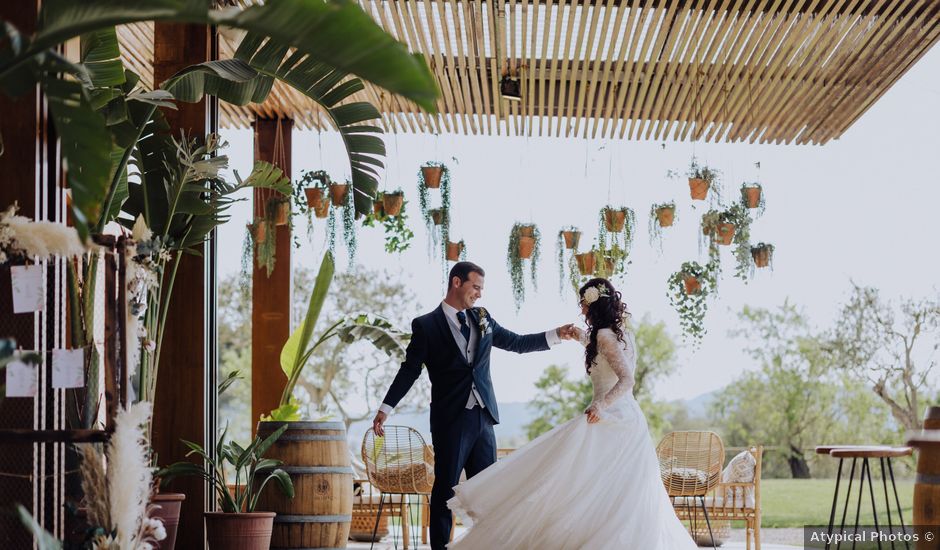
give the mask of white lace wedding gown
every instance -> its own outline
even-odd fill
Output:
[[[549,550],[696,550],[696,546],[674,512],[660,478],[658,462],[645,417],[634,397],[635,343],[631,334],[625,330],[623,345],[610,328],[598,331],[598,355],[590,374],[594,392],[593,402],[600,408],[600,423],[588,424],[585,414],[573,419],[544,434],[457,487],[447,505],[462,518],[471,520],[472,525],[460,538],[447,545],[450,550],[530,549]]]

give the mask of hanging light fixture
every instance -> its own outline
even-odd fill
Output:
[[[501,96],[505,99],[511,101],[521,101],[521,89],[520,80],[517,78],[513,78],[507,74],[503,76],[500,85]]]

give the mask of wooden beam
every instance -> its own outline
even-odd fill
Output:
[[[277,407],[287,379],[280,366],[280,351],[290,334],[291,286],[291,235],[289,226],[275,226],[275,267],[269,276],[265,268],[253,263],[252,294],[252,349],[251,387],[252,435],[256,428],[254,422]],[[255,159],[274,163],[287,174],[291,174],[291,139],[293,124],[291,120],[258,119],[254,123],[254,141]],[[263,216],[266,202],[272,195],[271,190],[254,190],[254,214],[257,219]]]
[[[207,434],[205,429],[207,380],[205,319],[206,315],[206,273],[204,257],[186,254],[181,261],[168,313],[159,369],[153,425],[153,447],[161,466],[186,459],[187,449],[180,439],[206,444],[214,438],[214,434]],[[210,60],[210,30],[207,26],[156,23],[154,33],[154,78],[156,83],[162,82],[184,67]],[[169,491],[187,494],[182,508],[176,548],[204,548],[203,513],[209,504],[204,480],[193,477],[175,479]],[[204,100],[198,103],[179,103],[177,110],[164,110],[174,136],[178,139],[181,129],[191,138],[203,138],[207,132],[208,105]]]

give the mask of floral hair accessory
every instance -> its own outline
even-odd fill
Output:
[[[607,287],[603,285],[595,285],[587,288],[584,293],[583,298],[584,305],[589,305],[595,302],[602,297],[609,297],[609,295]]]

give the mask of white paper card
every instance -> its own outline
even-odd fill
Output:
[[[37,392],[37,370],[35,366],[14,360],[9,363],[6,368],[6,397],[34,397]]]
[[[79,388],[84,387],[84,349],[53,349],[52,354],[52,384],[53,388]]]
[[[37,265],[28,265],[24,266],[11,266],[12,283],[13,305],[14,313],[29,313],[43,310],[44,301],[42,271],[42,267]]]

